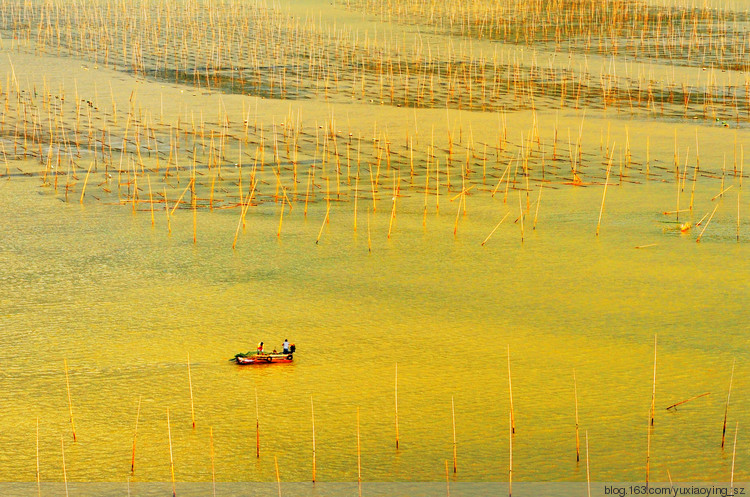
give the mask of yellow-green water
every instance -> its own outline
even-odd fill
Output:
[[[533,126],[540,128],[548,163],[554,127],[562,160],[543,193],[534,230],[540,171],[535,163],[523,229],[518,215],[528,200],[521,180],[505,195],[490,196],[508,157],[482,181],[476,165],[464,216],[459,205],[459,145],[455,153],[452,189],[442,175],[440,199],[422,190],[427,146],[434,138],[444,165],[447,130],[479,145],[471,152],[481,156],[499,140],[501,118],[494,113],[399,108],[356,101],[274,101],[219,93],[141,78],[68,58],[4,47],[3,69],[29,91],[32,87],[100,102],[95,126],[109,126],[116,146],[125,126],[125,108],[145,112],[165,144],[170,142],[172,124],[231,116],[226,167],[239,155],[238,142],[246,116],[265,124],[267,147],[262,201],[250,208],[235,251],[232,247],[240,209],[199,209],[194,245],[192,211],[177,209],[168,232],[163,204],[157,203],[154,227],[145,202],[135,213],[100,165],[93,174],[83,204],[78,201],[90,153],[84,150],[70,199],[29,173],[46,170],[42,160],[11,160],[11,177],[0,176],[0,448],[0,481],[29,482],[50,482],[163,482],[171,480],[168,408],[175,476],[178,481],[212,481],[212,462],[218,482],[275,482],[277,460],[282,482],[312,480],[314,403],[317,480],[325,482],[357,481],[357,409],[363,481],[443,481],[453,458],[453,410],[455,414],[457,469],[452,482],[507,482],[510,457],[508,351],[510,356],[515,433],[513,440],[513,481],[586,481],[586,436],[592,481],[643,481],[646,471],[656,336],[655,424],[650,441],[651,481],[727,481],[731,475],[734,435],[738,433],[734,481],[747,480],[750,457],[742,433],[748,421],[747,318],[750,211],[735,167],[749,150],[746,120],[731,129],[709,121],[633,116],[622,107],[605,112],[566,108],[507,113],[510,158]],[[322,154],[312,148],[314,129],[335,120],[340,129],[366,141],[380,132],[404,153],[404,135],[417,140],[415,184],[403,172],[393,220],[392,169],[384,169],[373,213],[367,173],[375,160],[371,142],[360,185],[356,224],[351,184],[332,206],[327,225],[323,176],[305,215],[301,200],[286,208],[279,236],[281,204],[273,201],[273,161],[268,128],[298,113],[306,129],[302,165]],[[241,368],[227,360],[263,341],[271,349],[287,338],[299,348],[293,364]],[[698,141],[701,159],[693,211],[681,213],[680,221],[695,224],[718,205],[714,218],[682,235],[667,211],[688,208]],[[580,128],[586,165],[579,170],[588,186],[565,185],[571,136],[574,145]],[[182,178],[165,178],[172,204],[189,182],[189,157],[181,151]],[[607,156],[602,145],[618,149],[597,238]],[[676,141],[685,186],[678,202],[671,164]],[[727,447],[721,450],[722,425],[734,360],[735,367],[727,419]],[[169,152],[162,150],[161,170],[150,156],[144,161],[156,185]],[[618,174],[626,141],[638,165]],[[575,373],[582,459],[576,463]],[[67,360],[76,443],[73,439],[63,360]],[[376,21],[347,12],[336,14],[356,26]],[[396,366],[398,370],[399,450],[395,449]],[[8,156],[16,140],[10,125],[1,132]],[[256,141],[245,147],[245,189]],[[106,112],[115,101],[121,115],[117,126]],[[137,418],[135,473],[129,473]],[[129,181],[135,158],[128,156],[123,165]],[[188,354],[196,428],[192,427]],[[665,407],[710,392],[669,412]],[[256,458],[256,410],[260,436],[260,458]],[[304,190],[308,169],[300,169],[299,191]],[[286,158],[282,181],[292,184]],[[199,179],[204,198],[210,174]],[[664,62],[655,72],[675,72]],[[308,2],[302,8],[334,9]],[[137,178],[146,201],[144,174]],[[643,169],[650,156],[651,177]]]
[[[730,438],[747,413],[744,363],[747,358],[745,327],[747,224],[740,243],[735,242],[731,219],[714,219],[703,242],[667,231],[658,208],[667,189],[659,185],[610,187],[607,217],[600,238],[594,236],[601,187],[547,192],[535,232],[528,228],[521,244],[520,227],[506,220],[483,248],[480,243],[506,208],[501,201],[473,198],[454,238],[455,205],[427,216],[426,227],[408,199],[404,199],[390,240],[386,239],[389,213],[378,212],[371,220],[372,252],[368,252],[365,220],[354,234],[350,214],[335,215],[316,246],[324,205],[312,207],[306,220],[294,209],[279,240],[275,207],[252,215],[236,251],[230,250],[237,211],[201,212],[199,242],[193,246],[189,215],[177,214],[171,237],[160,227],[152,228],[149,214],[111,206],[66,204],[23,180],[2,181],[3,346],[2,402],[6,426],[0,470],[6,480],[35,480],[36,420],[38,416],[42,480],[61,480],[60,433],[66,438],[67,477],[75,481],[121,481],[128,475],[138,399],[142,398],[133,481],[165,481],[170,477],[166,411],[170,409],[176,478],[189,481],[211,479],[209,428],[213,427],[216,475],[220,481],[274,481],[274,455],[287,481],[308,481],[312,470],[311,396],[314,401],[318,480],[357,480],[356,409],[360,410],[363,479],[370,481],[440,479],[452,451],[451,399],[455,404],[459,480],[505,480],[508,461],[509,398],[506,346],[510,346],[515,423],[514,476],[529,481],[585,480],[585,470],[575,462],[574,370],[577,380],[581,438],[588,432],[592,473],[597,480],[638,480],[644,476],[653,369],[653,339],[658,333],[655,431],[652,440],[651,470],[653,479],[715,480],[727,480],[731,457],[720,449],[723,413],[733,360],[737,360],[729,417]],[[226,360],[262,340],[277,347],[286,337],[298,345],[294,364],[242,368]],[[77,443],[72,443],[62,359],[68,361]],[[395,451],[394,386],[397,363],[400,449]],[[255,391],[258,395],[261,458],[255,459]],[[196,426],[192,430],[187,363],[190,354]],[[666,406],[705,392],[712,393],[667,413]],[[745,476],[746,451],[738,452],[737,480]],[[645,241],[659,245],[634,250]]]

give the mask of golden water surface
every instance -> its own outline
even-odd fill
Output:
[[[593,481],[643,481],[648,461],[651,481],[721,481],[750,479],[746,427],[750,424],[747,380],[750,212],[742,185],[744,153],[750,153],[746,118],[727,128],[711,119],[650,118],[613,110],[543,109],[502,113],[439,108],[410,109],[369,102],[286,101],[227,94],[135,75],[65,56],[11,48],[5,38],[3,69],[30,93],[35,86],[86,98],[118,101],[120,135],[129,98],[160,121],[212,119],[224,108],[238,137],[249,111],[266,125],[265,198],[249,208],[233,250],[241,208],[178,209],[168,217],[162,202],[151,217],[145,175],[137,176],[141,204],[128,203],[129,187],[98,165],[80,202],[89,156],[81,159],[72,196],[40,177],[52,168],[39,159],[14,157],[0,181],[0,371],[0,481],[33,482],[49,482],[169,482],[172,460],[176,481],[277,481],[293,482],[313,479],[313,444],[317,481],[358,481],[358,449],[363,481],[443,481],[456,453],[456,481],[508,481],[511,417],[513,481],[586,481],[586,456]],[[301,196],[321,155],[315,132],[334,119],[342,136],[366,137],[371,156],[374,133],[406,150],[409,136],[415,141],[417,173],[411,178],[404,158],[398,171],[384,163],[373,203],[372,164],[338,179],[345,193],[334,195],[332,163],[324,169],[308,205],[296,196],[292,208],[275,192],[270,128],[290,118],[300,117],[309,130],[297,186]],[[543,191],[538,169],[532,182],[501,183],[509,156],[489,164],[485,177],[474,164],[471,189],[461,189],[461,168],[454,164],[451,188],[426,158],[430,141],[438,143],[445,164],[446,127],[454,143],[476,142],[474,157],[485,156],[497,141],[501,120],[507,120],[509,140],[518,144],[535,124],[546,141],[547,167],[558,125],[562,161]],[[270,350],[287,338],[298,347],[292,364],[242,368],[228,360],[263,341]],[[181,178],[165,178],[166,146],[160,167],[144,157],[157,193],[169,183],[169,209],[190,182],[190,159],[183,157]],[[583,125],[582,146],[590,161],[582,187],[567,184],[570,139],[575,142]],[[638,165],[623,165],[624,148],[617,149],[608,180],[605,167],[614,143],[631,146]],[[230,140],[225,168],[236,171],[239,142]],[[251,142],[243,178],[246,196],[256,144]],[[199,198],[207,199],[212,173],[204,167]],[[671,169],[675,143],[679,149],[680,188]],[[4,150],[10,155],[15,131],[4,126]],[[120,157],[119,168],[129,175],[136,159]],[[282,183],[291,184],[291,162],[284,160]],[[653,392],[656,419],[649,438],[648,425]],[[694,178],[696,144],[700,138],[700,170]],[[681,234],[678,222],[692,222],[692,230]],[[576,462],[577,426],[582,461]],[[726,446],[720,447],[726,411]],[[682,209],[679,220],[663,212]],[[666,407],[699,396],[673,410]]]

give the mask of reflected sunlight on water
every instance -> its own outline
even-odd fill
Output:
[[[445,460],[452,458],[451,398],[455,398],[459,480],[503,480],[507,475],[509,407],[506,346],[510,344],[515,418],[514,473],[518,480],[585,480],[585,472],[575,461],[573,374],[576,370],[581,427],[590,437],[592,471],[598,480],[639,479],[645,468],[646,422],[650,403],[654,334],[658,334],[657,411],[651,474],[700,480],[725,478],[729,462],[718,448],[724,402],[732,360],[739,360],[731,419],[744,419],[747,402],[740,370],[747,353],[742,304],[748,290],[740,266],[748,248],[721,238],[718,224],[713,239],[696,246],[693,240],[663,232],[659,220],[642,205],[638,188],[613,188],[607,223],[598,239],[593,234],[601,189],[549,193],[538,228],[521,243],[519,225],[507,221],[483,248],[479,244],[504,208],[501,201],[476,196],[454,239],[454,212],[429,215],[423,229],[421,215],[398,214],[393,238],[386,239],[388,214],[379,212],[371,219],[372,252],[368,254],[366,234],[352,232],[350,214],[333,215],[318,246],[314,243],[325,206],[313,206],[306,220],[295,211],[279,240],[275,235],[276,219],[252,215],[236,252],[229,248],[237,213],[201,213],[198,222],[212,225],[193,247],[188,216],[174,218],[172,236],[150,226],[149,216],[97,205],[62,205],[14,181],[2,183],[1,206],[15,224],[3,227],[1,260],[4,267],[2,402],[7,423],[18,428],[1,435],[8,452],[0,463],[3,479],[35,479],[35,418],[39,417],[43,479],[60,479],[58,434],[65,433],[68,477],[78,481],[119,481],[127,475],[138,398],[142,398],[134,481],[166,480],[170,474],[165,411],[170,407],[177,479],[211,480],[208,429],[213,427],[217,476],[221,481],[274,480],[273,456],[277,456],[286,480],[310,479],[312,440],[309,398],[314,398],[318,477],[322,481],[356,480],[356,408],[360,407],[363,475],[368,481],[441,479]],[[288,337],[300,349],[291,365],[242,368],[226,360],[263,340],[272,349]],[[71,442],[62,358],[67,358],[78,443]],[[400,450],[394,449],[394,364],[398,363]],[[190,352],[197,428],[192,430],[186,362]],[[255,459],[255,391],[259,400],[261,459]],[[712,394],[669,413],[663,407],[705,392]],[[646,241],[659,244],[649,249],[632,249]]]

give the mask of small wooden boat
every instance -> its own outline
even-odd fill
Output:
[[[293,361],[293,353],[284,354],[282,353],[254,353],[249,355],[245,354],[238,354],[234,357],[238,365],[259,365],[266,364],[289,363]]]

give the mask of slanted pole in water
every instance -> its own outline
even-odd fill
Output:
[[[725,410],[723,424],[721,446],[722,450],[724,450],[727,419],[728,409],[730,398],[733,380],[733,376],[735,364],[736,360],[733,363],[728,392],[725,406]]]
[[[134,464],[136,448],[137,433],[138,429],[139,419],[140,414],[141,402],[142,397],[139,396],[136,419],[134,434],[132,447],[131,466],[131,474],[135,473],[134,472]]]
[[[69,405],[70,422],[72,430],[73,437],[73,441],[76,442],[77,440],[73,414],[72,407],[72,403],[70,389],[68,372],[67,361],[68,360],[64,359],[64,368],[66,380],[67,393]]]

